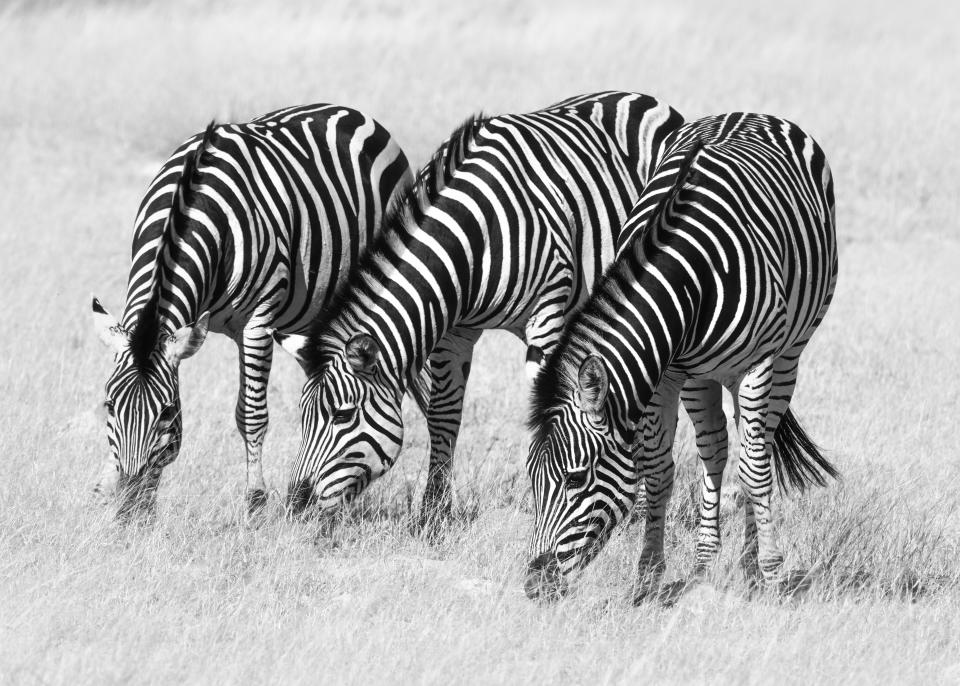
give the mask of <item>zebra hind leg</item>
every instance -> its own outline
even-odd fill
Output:
[[[447,333],[431,354],[428,363],[429,372],[432,378],[426,414],[431,446],[427,479],[419,520],[415,526],[418,532],[430,538],[436,537],[452,516],[452,462],[462,417],[463,398],[469,374],[474,346],[482,331],[471,329],[456,329]]]
[[[262,469],[262,453],[264,440],[268,426],[267,387],[272,362],[273,338],[265,329],[244,329],[238,345],[240,352],[240,386],[235,414],[237,426],[244,440],[246,452],[246,503],[248,516],[253,516],[262,510],[268,500],[267,491]]]
[[[772,442],[768,440],[769,428],[768,422],[777,416],[770,413],[770,399],[774,381],[774,360],[767,359],[742,379],[738,389],[740,416],[739,428],[741,452],[738,470],[745,497],[745,519],[744,542],[741,566],[749,582],[754,583],[758,581],[769,587],[779,587],[783,580],[783,556],[777,538],[771,503],[773,484],[772,457]],[[778,387],[778,396],[782,389]]]
[[[766,449],[772,460],[774,472],[782,492],[786,494],[791,489],[802,491],[812,484],[826,486],[826,477],[838,478],[838,473],[834,466],[826,459],[800,426],[790,409],[790,404],[796,383],[800,353],[803,347],[802,343],[775,360],[773,366],[772,392],[768,405],[766,427]],[[813,581],[810,569],[789,570],[780,578],[778,590],[788,594],[793,594],[807,590]]]
[[[681,391],[681,398],[694,426],[698,453],[703,468],[696,495],[699,506],[699,519],[694,573],[697,577],[705,575],[715,562],[721,549],[720,521],[721,509],[721,486],[728,453],[728,442],[726,420],[722,405],[722,392],[720,384],[714,381],[689,382]]]

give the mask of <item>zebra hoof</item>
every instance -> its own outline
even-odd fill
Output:
[[[665,569],[665,565],[661,562],[651,564],[650,568],[642,568],[638,573],[637,580],[634,587],[633,598],[633,605],[640,605],[650,601],[659,600],[663,589],[662,584],[662,580]]]
[[[436,512],[424,513],[412,523],[411,530],[413,534],[430,542],[436,542],[442,537],[448,526],[452,517],[451,513]]]
[[[268,500],[268,494],[262,489],[251,489],[246,494],[247,513],[249,517],[253,517],[262,511]]]
[[[811,589],[815,580],[815,576],[812,572],[805,570],[792,570],[783,573],[773,586],[774,590],[781,596],[787,599],[795,599],[806,595]]]
[[[437,541],[450,525],[453,519],[452,503],[448,500],[444,503],[436,502],[428,502],[423,504],[420,515],[413,523],[411,527],[413,534],[433,542]]]

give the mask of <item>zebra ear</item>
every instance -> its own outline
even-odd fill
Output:
[[[129,337],[126,331],[122,328],[114,317],[106,311],[95,295],[92,299],[92,324],[101,341],[117,354],[127,348],[129,344]]]
[[[581,365],[578,375],[578,381],[582,410],[592,414],[601,413],[609,388],[609,380],[607,371],[602,358],[596,355],[589,355]]]
[[[364,373],[372,371],[377,363],[380,352],[379,344],[367,333],[359,333],[349,339],[344,348],[345,355],[348,363],[355,373]]]
[[[284,334],[274,331],[273,336],[275,342],[294,357],[306,373],[310,372],[305,354],[305,350],[309,341],[308,337],[300,334]]]
[[[187,358],[196,353],[203,343],[208,332],[210,315],[208,311],[200,316],[195,324],[182,327],[173,333],[164,343],[164,354],[170,363],[175,366],[182,360]]]

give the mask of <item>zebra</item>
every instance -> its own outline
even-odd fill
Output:
[[[302,441],[287,497],[292,512],[300,512],[313,502],[325,513],[352,499],[393,465],[401,448],[403,429],[400,406],[405,380],[423,367],[428,420],[430,457],[420,522],[430,532],[451,515],[451,468],[474,345],[485,328],[509,330],[526,343],[528,375],[532,376],[555,346],[570,312],[583,302],[605,265],[613,259],[615,236],[657,162],[664,139],[684,121],[676,110],[647,95],[609,91],[573,97],[534,113],[470,118],[454,132],[419,174],[417,182],[386,220],[384,234],[350,277],[336,304],[303,336],[278,336],[279,343],[299,360],[309,377],[301,398]]]
[[[553,599],[568,592],[570,578],[583,569],[595,556],[633,504],[641,471],[646,493],[645,528],[635,589],[638,602],[656,592],[664,571],[663,546],[665,512],[673,485],[674,467],[671,453],[681,386],[712,430],[699,439],[703,464],[695,573],[705,574],[720,552],[719,515],[720,484],[726,459],[726,424],[721,405],[721,385],[729,388],[734,398],[741,443],[739,474],[745,497],[746,530],[741,565],[752,581],[779,588],[787,581],[771,512],[771,459],[782,490],[823,484],[838,473],[802,429],[790,409],[800,355],[828,309],[836,283],[838,267],[832,175],[822,148],[794,123],[768,115],[736,113],[705,118],[682,126],[667,144],[660,166],[622,229],[624,245],[583,309],[576,315],[534,383],[530,419],[531,439],[527,461],[535,508],[533,554],[524,583],[529,598]],[[639,465],[633,450],[642,441]]]
[[[266,392],[273,351],[272,331],[302,331],[323,310],[380,225],[387,205],[414,181],[405,156],[392,135],[375,120],[355,110],[327,103],[279,109],[244,124],[212,124],[180,145],[162,167],[147,190],[136,217],[125,310],[119,322],[93,297],[93,326],[114,354],[115,366],[106,384],[104,406],[110,450],[94,492],[107,499],[120,494],[120,512],[152,508],[162,469],[178,456],[182,432],[178,376],[179,363],[196,352],[210,330],[230,336],[239,348],[240,385],[235,416],[246,450],[248,508],[252,514],[267,501],[260,454],[268,424]]]

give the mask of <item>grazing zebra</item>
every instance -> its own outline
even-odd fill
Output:
[[[152,505],[162,468],[177,457],[181,440],[181,412],[178,385],[178,363],[196,352],[209,330],[229,335],[239,347],[240,385],[235,419],[246,445],[248,505],[253,512],[267,499],[260,458],[268,421],[266,391],[273,350],[271,331],[303,331],[328,303],[374,233],[391,198],[413,182],[406,159],[393,137],[376,121],[352,109],[327,103],[278,110],[245,124],[213,125],[184,142],[165,163],[144,196],[136,219],[125,311],[120,323],[93,299],[93,323],[101,338],[115,352],[115,367],[107,382],[105,402],[110,452],[96,491],[105,496],[121,493],[121,511]]]
[[[702,573],[715,559],[720,548],[718,508],[726,439],[719,386],[729,387],[735,399],[741,440],[740,479],[747,498],[743,569],[773,586],[783,581],[782,557],[771,517],[772,459],[781,485],[799,488],[837,474],[798,425],[789,409],[801,352],[826,313],[838,276],[833,185],[826,158],[818,144],[793,123],[770,116],[738,113],[703,119],[682,127],[668,143],[659,168],[624,227],[626,245],[535,380],[528,462],[536,510],[533,558],[524,587],[530,597],[554,597],[566,591],[569,575],[588,564],[632,505],[639,477],[633,449],[642,429],[641,469],[646,491],[646,521],[638,576],[637,599],[645,597],[658,586],[663,570],[664,518],[675,475],[671,451],[677,416],[677,400],[682,384],[715,429],[712,436],[724,449],[701,449],[704,468],[696,569]]]
[[[457,129],[418,176],[418,182],[386,222],[384,235],[350,279],[338,301],[306,336],[280,337],[282,345],[301,361],[309,377],[302,396],[302,442],[290,488],[290,503],[295,513],[315,501],[326,511],[355,496],[392,466],[401,448],[403,427],[399,406],[406,379],[423,366],[430,377],[427,416],[432,447],[421,520],[430,526],[450,514],[450,471],[474,345],[484,329],[506,329],[526,342],[528,363],[535,371],[554,348],[569,313],[583,301],[613,254],[615,237],[655,164],[665,138],[683,122],[680,114],[649,96],[620,92],[605,92],[575,97],[534,113],[470,119]]]

